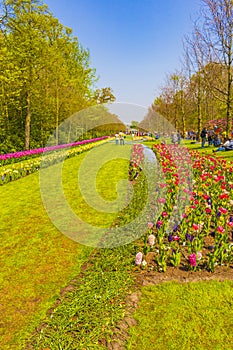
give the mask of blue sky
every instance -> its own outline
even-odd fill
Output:
[[[61,23],[73,29],[73,34],[77,36],[83,47],[90,50],[91,67],[96,68],[96,72],[99,79],[97,87],[111,86],[118,102],[130,103],[148,107],[152,104],[155,97],[159,95],[167,75],[180,68],[180,61],[182,54],[182,39],[184,35],[190,33],[200,5],[200,0],[58,0],[44,0],[53,14]]]

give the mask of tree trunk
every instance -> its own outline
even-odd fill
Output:
[[[228,65],[228,82],[227,99],[226,104],[227,108],[226,113],[226,133],[230,138],[232,123],[231,106],[232,93],[231,92],[232,78],[231,71],[231,67],[232,66]]]
[[[199,141],[200,137],[200,132],[201,134],[203,120],[202,119],[202,109],[201,102],[202,104],[201,89],[201,81],[199,76],[198,81],[198,89],[197,104],[198,120],[198,124],[197,137],[197,141]]]
[[[31,100],[30,91],[27,91],[27,111],[25,123],[25,150],[28,150],[30,145],[30,134],[31,116]]]

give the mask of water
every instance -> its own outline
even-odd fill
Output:
[[[144,150],[142,151],[144,151],[144,155],[148,161],[153,162],[157,162],[157,160],[155,154],[152,149],[148,147],[143,145]]]

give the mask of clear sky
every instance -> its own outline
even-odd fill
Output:
[[[73,29],[73,34],[77,36],[82,46],[90,51],[91,66],[96,69],[97,76],[99,76],[97,87],[111,86],[118,102],[130,103],[148,107],[153,103],[154,98],[158,96],[167,76],[180,68],[180,61],[182,54],[182,39],[184,35],[190,33],[193,27],[193,20],[197,17],[197,13],[200,6],[200,0],[43,0],[53,14],[64,25]]]

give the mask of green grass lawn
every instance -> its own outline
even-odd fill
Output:
[[[213,154],[213,150],[216,150],[217,148],[212,146],[208,146],[208,144],[206,143],[204,148],[201,147],[201,143],[191,144],[191,141],[189,140],[184,140],[182,143],[184,146],[191,150],[197,151],[204,155],[210,155],[214,157],[224,158],[225,159],[229,161],[233,161],[233,150],[231,151],[221,151],[214,153]]]
[[[197,282],[181,284],[174,282],[141,288],[142,295],[139,306],[134,316],[139,325],[130,328],[130,336],[127,343],[126,349],[135,350],[155,350],[159,349],[170,350],[231,350],[233,342],[233,300],[232,296],[233,290],[233,282],[227,281],[223,282],[212,281],[208,282]]]
[[[192,144],[190,140],[182,140],[181,145],[188,148],[188,149],[200,152],[203,155],[210,155],[214,157],[221,158],[223,158],[229,161],[233,161],[233,150],[229,151],[220,151],[215,153],[212,151],[217,149],[217,148],[212,146],[208,146],[208,143],[206,143],[204,148],[201,147],[201,143],[199,142],[195,143],[197,144]],[[145,141],[142,143],[149,147],[152,147],[153,145],[154,144],[161,143],[161,142],[160,138],[159,140],[149,141]],[[170,140],[170,139],[167,140],[167,143],[171,143]]]
[[[0,281],[0,306],[1,310],[0,331],[0,339],[1,349],[21,349],[24,339],[35,327],[58,297],[60,289],[79,273],[81,265],[87,260],[93,248],[79,244],[66,237],[53,225],[46,212],[41,199],[38,172],[0,187],[1,204],[0,247],[1,270]],[[77,172],[88,151],[79,156],[69,159],[64,162],[62,178],[66,197],[74,211],[85,220],[91,220],[98,224],[111,225],[117,213],[104,214],[89,207],[78,190],[77,181]],[[98,171],[97,186],[99,193],[108,200],[112,200],[117,197],[116,189],[112,185],[117,183],[118,179],[127,178],[128,170],[128,163],[123,159],[109,162]],[[99,147],[105,147],[104,152],[115,154],[115,145],[107,144]],[[123,149],[125,153],[130,152],[130,146]],[[51,169],[59,165],[54,165]],[[108,175],[108,181],[105,180]]]
[[[69,350],[106,348],[104,341],[100,343],[100,339],[110,340],[115,323],[124,316],[124,296],[132,290],[134,258],[133,244],[113,249],[101,249],[94,254],[94,258],[89,259],[93,248],[75,242],[64,235],[53,225],[45,210],[41,198],[38,172],[31,175],[0,187],[1,203],[0,249],[1,269],[0,307],[1,311],[0,330],[0,348],[4,350],[22,349],[26,339],[32,331],[46,319],[46,312],[60,296],[59,291],[80,273],[81,264],[90,260],[90,267],[84,275],[81,285],[77,282],[77,290],[67,296],[56,310],[44,333],[38,334],[33,339],[34,349]],[[232,349],[232,328],[233,324],[232,301],[233,282],[201,282],[188,284],[166,283],[151,287],[142,287],[142,296],[139,307],[135,314],[139,325],[130,329],[130,335],[125,349],[180,349],[208,350],[213,349]],[[110,143],[96,148],[96,159],[100,159],[97,151],[103,149],[103,159],[108,154],[110,159],[97,169],[96,182],[83,188],[87,197],[82,197],[78,183],[78,171],[89,151],[64,162],[62,177],[64,194],[73,212],[84,220],[94,225],[108,227],[116,220],[124,222],[135,210],[139,210],[144,197],[140,182],[136,191],[135,203],[120,214],[111,210],[107,213],[96,210],[95,206],[86,203],[94,188],[99,196],[106,201],[113,202],[113,209],[120,210],[118,198],[119,194],[119,180],[126,180],[128,172],[128,158],[131,148],[128,144],[123,147]],[[45,171],[51,183],[49,196],[52,200],[56,193],[56,184],[53,171],[59,165],[55,165]],[[199,145],[188,145],[188,147],[212,154],[212,149],[201,149]],[[229,152],[219,152],[216,156],[225,155]],[[153,142],[147,142],[148,147],[152,146]],[[59,213],[59,202],[55,211]],[[94,170],[95,156],[92,165]],[[116,146],[120,153],[116,154]],[[122,196],[120,203],[125,200]]]

